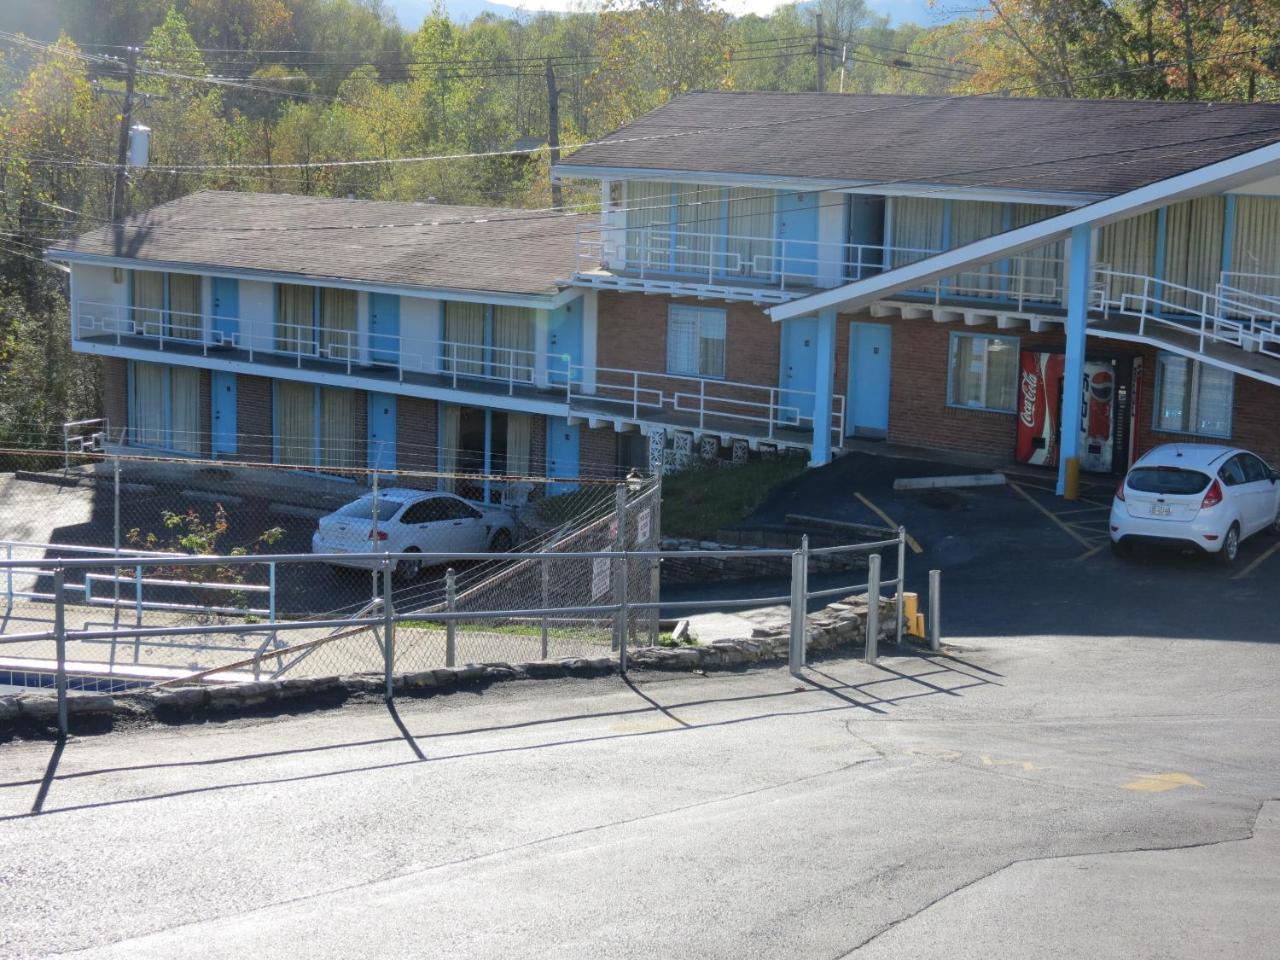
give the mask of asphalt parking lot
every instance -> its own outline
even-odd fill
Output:
[[[1054,494],[1051,474],[1011,474],[1005,486],[907,492],[892,489],[895,478],[974,473],[974,468],[936,460],[917,460],[855,452],[778,490],[755,519],[779,522],[794,512],[863,524],[903,524],[922,550],[907,555],[908,588],[925,593],[928,569],[943,570],[944,632],[949,637],[1062,634],[1086,636],[1188,637],[1223,640],[1253,640],[1271,637],[1280,614],[1280,594],[1270,586],[1280,574],[1280,538],[1265,531],[1244,542],[1238,562],[1228,569],[1207,556],[1152,549],[1122,561],[1108,550],[1107,520],[1114,480],[1084,480],[1079,500],[1067,502]]]

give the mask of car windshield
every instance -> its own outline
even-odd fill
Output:
[[[373,497],[364,497],[342,507],[335,515],[344,518],[373,520]],[[377,520],[382,521],[388,521],[397,512],[401,505],[399,501],[387,499],[380,499],[378,503]]]
[[[1187,495],[1199,493],[1208,485],[1210,478],[1204,473],[1187,469],[1171,467],[1147,467],[1134,469],[1128,476],[1127,485],[1130,489],[1141,492],[1160,494]]]

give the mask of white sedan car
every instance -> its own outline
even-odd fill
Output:
[[[375,524],[373,494],[366,495],[321,518],[312,539],[312,552],[318,554],[349,554],[379,552],[400,553],[456,553],[505,552],[513,547],[515,526],[513,519],[501,510],[484,508],[449,493],[392,488],[379,492]],[[411,579],[420,574],[424,565],[422,561],[400,559],[394,562],[393,571],[402,579]],[[333,559],[337,566],[370,568],[373,564],[367,559]]]
[[[1260,531],[1280,527],[1280,476],[1257,455],[1241,449],[1218,445],[1168,444],[1154,448],[1137,461],[1117,488],[1110,514],[1110,537],[1116,553],[1125,554],[1133,543],[1142,541],[1195,547],[1229,564],[1235,561],[1242,540]]]

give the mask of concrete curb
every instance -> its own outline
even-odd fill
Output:
[[[1003,473],[907,478],[894,479],[893,490],[913,490],[997,486],[1007,484],[1007,479]]]

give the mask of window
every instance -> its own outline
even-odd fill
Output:
[[[355,391],[286,381],[277,381],[275,398],[275,432],[278,462],[334,469],[355,468],[361,464],[355,431]]]
[[[669,308],[667,339],[667,372],[671,374],[717,378],[725,378],[726,312],[722,309],[674,305]]]
[[[314,354],[316,347],[315,312],[315,288],[293,284],[278,284],[276,288],[276,350],[290,353]]]
[[[134,271],[132,275],[132,302],[135,312],[135,320],[142,334],[148,336],[163,336],[187,340],[199,340],[203,338],[202,277],[194,275],[148,271]]]
[[[200,421],[200,372],[195,368],[173,367],[135,361],[130,367],[130,421],[132,442],[137,445],[199,454],[201,446]]]
[[[1159,431],[1225,438],[1230,436],[1233,395],[1233,374],[1185,357],[1163,352],[1158,355],[1156,370],[1154,428]]]
[[[1248,482],[1245,472],[1244,464],[1242,456],[1236,456],[1227,461],[1219,471],[1218,476],[1227,486],[1235,486]]]
[[[449,512],[446,507],[446,499],[441,497],[433,497],[413,504],[406,509],[399,522],[405,525],[416,525],[441,521],[449,519]]]
[[[357,295],[355,291],[336,288],[321,288],[320,293],[320,315],[319,338],[320,348],[328,357],[336,359],[347,359],[357,355]]]
[[[1247,482],[1254,482],[1269,481],[1272,476],[1272,470],[1258,457],[1245,453],[1239,455]]]
[[[1005,412],[1014,412],[1019,348],[1018,338],[954,333],[950,337],[950,356],[948,398],[948,405]]]

